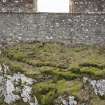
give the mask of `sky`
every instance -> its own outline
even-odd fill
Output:
[[[69,0],[38,0],[38,12],[60,12],[58,13],[67,12],[65,13],[69,12]]]

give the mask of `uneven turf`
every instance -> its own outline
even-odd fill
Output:
[[[83,45],[74,47],[66,46],[62,44],[58,43],[41,43],[37,42],[39,43],[28,43],[30,44],[22,43],[18,44],[14,46],[8,48],[2,51],[1,59],[1,63],[4,63],[10,66],[11,74],[15,72],[21,72],[32,78],[36,79],[39,82],[33,85],[33,92],[37,97],[41,105],[54,105],[54,101],[58,96],[66,94],[76,96],[80,101],[86,100],[80,95],[82,94],[81,90],[83,89],[82,77],[84,76],[88,76],[95,79],[105,78],[105,48],[101,47]],[[91,101],[92,105],[99,105],[94,103],[95,98],[93,96],[93,100]],[[101,101],[101,105],[105,105],[105,102]],[[97,99],[100,100],[102,99]]]

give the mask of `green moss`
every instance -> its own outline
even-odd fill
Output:
[[[101,69],[93,67],[82,67],[80,70],[81,74],[86,74],[92,76],[90,77],[100,78],[104,78],[105,76],[105,69]]]
[[[23,102],[23,100],[17,100],[17,101],[11,104],[12,105],[30,105],[27,103]]]
[[[54,82],[53,84],[52,81],[47,81],[49,82],[45,82],[39,83],[33,86],[33,90],[35,95],[36,95],[38,100],[41,105],[53,105],[53,102],[56,96],[56,92],[55,94],[56,90]]]
[[[21,43],[9,48],[5,49],[2,55],[0,62],[3,63],[8,64],[12,73],[17,72],[21,72],[30,77],[36,79],[41,82],[36,84],[33,87],[34,94],[36,95],[41,105],[53,105],[54,100],[60,95],[67,94],[65,93],[71,94],[77,97],[79,97],[79,91],[81,91],[82,87],[82,83],[78,80],[76,79],[80,79],[85,75],[87,75],[96,78],[104,78],[105,76],[105,52],[104,48],[100,48],[92,46],[81,46],[71,47],[58,43],[40,43],[36,42],[38,43]]]
[[[91,75],[95,75],[96,72],[100,70],[101,69],[99,69],[92,67],[83,67],[85,68],[81,68],[80,71],[82,73],[88,74]]]
[[[105,105],[105,100],[101,99],[97,96],[93,96],[90,101],[90,105]]]
[[[39,66],[45,66],[47,65],[52,66],[56,66],[64,68],[64,69],[67,68],[71,67],[72,68],[78,67],[80,64],[87,63],[99,65],[101,64],[104,65],[105,63],[105,59],[104,50],[103,48],[99,48],[87,46],[81,46],[72,48],[64,46],[64,45],[53,43],[33,43],[31,44],[19,44],[14,47],[10,48],[9,48],[5,51],[5,55],[11,59],[19,60],[20,61]],[[100,53],[100,49],[101,51],[101,56]]]
[[[21,61],[27,57],[28,56],[24,53],[26,52],[23,52],[15,48],[11,48],[13,49],[10,49],[5,52],[6,56],[10,59],[14,59],[18,61]]]
[[[49,82],[44,82],[36,84],[34,88],[36,89],[34,90],[43,94],[45,93],[46,95],[46,91],[47,93],[50,89],[51,90],[55,88],[55,84],[53,83],[51,82],[53,81],[47,81]],[[44,90],[44,91],[43,92],[43,90]]]
[[[56,97],[55,93],[56,95],[55,91],[51,91],[49,92],[45,95],[41,95],[41,100],[40,101],[41,105],[53,105],[54,101],[54,100]]]
[[[82,83],[79,81],[73,81],[72,85],[71,83],[70,91],[72,95],[78,97],[78,95],[80,91],[82,88]]]
[[[9,67],[11,71],[16,72],[24,72],[24,71],[21,66],[22,65],[16,64],[12,65],[11,63],[9,66]]]
[[[39,101],[41,105],[53,105],[54,99],[55,99],[59,96],[63,96],[65,94],[71,95],[70,94],[75,96],[78,97],[78,94],[82,87],[82,83],[79,81],[71,81],[71,82],[64,80],[60,80],[55,82],[54,81],[42,82],[34,85],[33,88],[34,93],[38,98]]]
[[[70,80],[80,77],[80,74],[74,73],[70,71],[64,71],[57,69],[59,70],[55,69],[57,70],[51,70],[53,71],[47,70],[43,71],[44,74],[51,75],[55,78],[58,79],[63,79]]]
[[[4,98],[2,97],[0,97],[0,105],[6,105],[6,103],[4,103]]]
[[[56,99],[58,95],[62,93],[63,91],[64,93],[64,90],[65,86],[63,85],[62,87],[62,84],[58,84],[61,82],[57,83],[59,82],[55,83],[52,81],[47,81],[49,82],[45,82],[39,83],[35,85],[34,84],[33,90],[34,88],[34,92],[38,99],[41,105],[53,105],[54,99]],[[61,83],[63,83],[62,81]],[[61,87],[61,91],[60,89]]]
[[[65,79],[69,80],[81,77],[80,74],[82,75],[86,74],[91,75],[95,77],[103,77],[105,66],[105,59],[104,48],[101,48],[89,46],[83,46],[72,47],[68,47],[59,43],[40,43],[36,42],[38,43],[29,43],[31,44],[25,43],[21,43],[9,48],[4,50],[3,55],[3,57],[7,57],[9,60],[6,59],[7,64],[9,62],[10,62],[11,70],[15,72],[18,71],[23,72],[28,75],[29,74],[33,77],[35,77],[37,73],[38,74],[42,73],[42,76],[44,72],[47,75],[52,75],[53,78],[60,79]],[[50,69],[46,70],[46,67]],[[78,68],[74,70],[73,68]],[[31,68],[29,67],[32,66]],[[25,64],[22,64],[23,63]]]
[[[59,95],[64,95],[64,93],[68,93],[69,95],[70,91],[70,86],[68,81],[64,80],[60,80],[55,83],[58,95],[61,96]]]

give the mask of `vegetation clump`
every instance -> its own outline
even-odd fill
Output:
[[[41,43],[37,42],[39,43],[21,43],[11,47],[6,48],[2,54],[2,56],[0,62],[9,65],[9,67],[11,71],[11,73],[20,72],[21,72],[30,77],[35,79],[39,82],[33,85],[33,93],[37,98],[40,104],[41,105],[54,105],[54,100],[55,100],[60,96],[64,95],[65,94],[72,95],[78,98],[79,100],[80,94],[80,93],[83,89],[83,84],[81,80],[82,76],[87,76],[91,77],[95,79],[105,78],[105,53],[104,48],[92,46],[84,46],[70,47],[63,45],[59,43]],[[92,105],[96,105],[95,104],[92,100]],[[2,101],[0,101],[1,105],[2,105]]]

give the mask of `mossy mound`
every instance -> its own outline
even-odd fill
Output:
[[[80,99],[80,95],[84,89],[83,84],[81,78],[84,76],[88,76],[95,79],[105,78],[105,48],[100,47],[83,45],[74,47],[65,46],[65,45],[58,43],[41,43],[37,42],[39,43],[21,43],[14,46],[9,47],[6,49],[2,51],[1,59],[0,62],[9,65],[11,72],[10,74],[17,72],[21,72],[30,77],[35,79],[39,82],[38,83],[33,85],[33,89],[34,93],[37,97],[40,104],[43,105],[54,105],[54,101],[58,96],[66,94],[75,96],[78,99]],[[93,103],[94,99],[92,102]],[[94,105],[96,104],[91,104]]]

